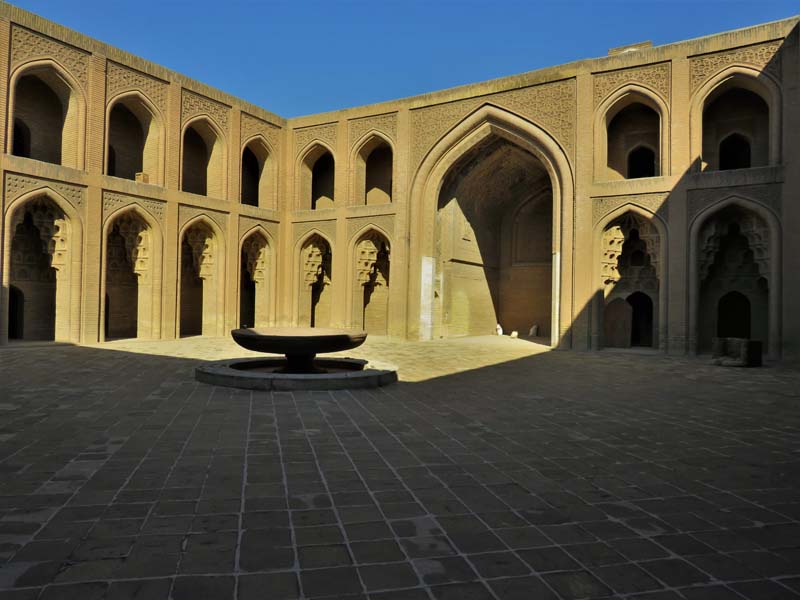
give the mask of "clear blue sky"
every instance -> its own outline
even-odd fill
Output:
[[[619,0],[615,1],[465,0],[280,0],[268,2],[234,0],[19,0],[11,3],[239,97],[285,117],[296,116],[399,98],[606,54],[608,48],[649,39],[658,45],[784,18],[800,13],[798,0]]]

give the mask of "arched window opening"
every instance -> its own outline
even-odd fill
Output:
[[[65,139],[66,119],[71,91],[64,81],[49,68],[19,78],[15,86],[14,113],[15,135],[18,128],[27,143],[20,143],[20,156],[25,156],[33,159],[56,164],[62,164],[62,152],[64,143],[77,144],[77,139]]]
[[[380,234],[376,232],[369,232],[355,246],[355,287],[353,297],[353,325],[375,335],[386,335],[388,331],[388,309],[390,274],[390,254],[388,241]]]
[[[745,169],[751,167],[751,148],[749,140],[743,136],[737,133],[733,133],[720,142],[719,153],[719,170]]]
[[[660,158],[658,150],[661,146],[660,134],[661,124],[659,113],[650,106],[642,102],[626,99],[621,108],[610,111],[607,117],[607,178],[612,179],[629,179],[656,176],[660,174],[659,164]]]
[[[147,183],[161,184],[163,129],[161,122],[141,97],[134,95],[127,95],[115,101],[109,113],[106,174]]]
[[[719,299],[717,310],[717,337],[721,337],[744,338],[749,339],[751,334],[751,307],[750,302],[744,294],[736,291],[733,291],[726,294]]]
[[[628,179],[632,179],[648,177],[652,177],[656,175],[656,159],[654,151],[644,146],[640,146],[632,150],[628,155],[628,163],[627,167]]]
[[[260,232],[252,232],[242,244],[240,260],[240,306],[239,319],[241,327],[263,327],[269,325],[270,280],[269,273],[269,246],[266,238]]]
[[[303,246],[300,254],[301,284],[299,303],[299,324],[307,323],[312,327],[327,327],[331,324],[332,294],[330,290],[331,280],[332,252],[329,245],[325,239],[318,235],[313,235]]]
[[[205,120],[198,120],[185,129],[183,140],[182,180],[181,189],[187,192],[219,198],[224,197],[224,146],[215,129]]]
[[[259,188],[263,164],[249,146],[244,149],[242,157],[241,203],[253,206],[259,206]]]
[[[370,205],[391,203],[392,199],[393,155],[391,147],[387,144],[383,143],[371,151],[366,159],[365,191],[364,196],[364,204]]]
[[[107,175],[134,180],[137,173],[143,172],[143,160],[145,140],[145,132],[142,124],[134,113],[122,102],[117,102],[109,113],[109,158],[107,168]]]
[[[769,164],[769,123],[770,119],[769,108],[765,100],[758,94],[753,91],[738,87],[724,86],[706,100],[703,113],[702,138],[702,151],[704,164],[708,170],[723,170],[764,166]]]
[[[335,166],[333,156],[329,153],[324,153],[314,164],[312,172],[311,209],[333,208],[334,202]]]
[[[208,168],[210,153],[204,139],[192,126],[185,130],[183,148],[183,170],[182,191],[203,195],[207,195],[208,181]]]

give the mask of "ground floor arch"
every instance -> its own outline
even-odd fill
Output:
[[[101,340],[128,338],[157,339],[161,335],[161,233],[150,216],[137,208],[127,207],[109,217],[104,229],[105,235],[103,262],[104,275],[102,292],[103,296]]]
[[[325,238],[315,233],[308,237],[301,246],[299,257],[299,275],[297,324],[301,326],[320,327],[327,327],[331,326],[333,293],[331,289],[332,281],[332,255],[331,246]]]
[[[62,198],[48,190],[30,192],[13,202],[6,214],[3,245],[3,289],[5,313],[2,329],[4,339],[31,341],[79,341],[80,327],[81,226],[73,208]]]
[[[635,207],[625,207],[600,222],[597,229],[597,252],[596,265],[599,288],[595,300],[597,306],[595,331],[593,335],[595,348],[608,347],[624,347],[663,348],[666,328],[665,287],[661,279],[664,268],[665,228],[655,216]]]
[[[198,219],[186,226],[183,231],[180,242],[179,311],[179,335],[183,337],[201,335],[222,335],[224,323],[224,278],[222,269],[224,257],[222,250],[221,236],[215,227],[206,219]]]
[[[354,246],[354,271],[352,297],[352,311],[351,322],[353,327],[359,328],[375,335],[384,335],[388,334],[389,316],[390,255],[391,248],[388,239],[381,232],[371,229],[361,235]]]
[[[727,204],[706,216],[698,230],[696,263],[697,291],[697,310],[696,323],[697,351],[711,351],[714,337],[740,337],[762,342],[765,348],[774,348],[774,302],[775,262],[774,242],[776,234],[768,218],[746,204],[736,202]]]
[[[269,325],[271,296],[269,271],[270,267],[270,247],[266,236],[259,231],[254,231],[247,236],[242,243],[240,254],[239,327],[265,327]]]

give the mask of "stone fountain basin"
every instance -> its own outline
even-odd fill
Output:
[[[357,347],[364,343],[368,332],[326,328],[316,328],[274,327],[270,328],[236,329],[231,331],[232,336],[236,343],[249,350],[274,354],[283,354],[289,356],[311,355],[349,350]]]

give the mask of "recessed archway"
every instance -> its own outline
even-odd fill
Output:
[[[565,204],[564,200],[573,196],[572,170],[561,148],[547,133],[532,123],[495,106],[485,105],[468,116],[447,133],[426,155],[412,182],[410,203],[412,228],[410,242],[408,335],[413,338],[428,339],[449,334],[445,325],[444,296],[446,279],[444,271],[446,261],[442,259],[441,220],[439,216],[444,182],[455,165],[474,148],[487,147],[494,140],[504,140],[524,155],[529,153],[528,165],[539,164],[552,192],[550,261],[552,265],[550,321],[550,345],[570,345],[568,333],[571,322],[571,232],[562,230],[561,222],[572,218],[571,200]],[[464,303],[453,302],[454,307]],[[562,255],[562,247],[568,249]]]
[[[299,256],[298,325],[316,327],[326,327],[331,326],[333,293],[331,289],[332,279],[332,257],[331,246],[325,238],[314,232],[301,245]]]
[[[104,301],[102,309],[103,322],[102,340],[137,337],[143,339],[157,339],[161,332],[161,238],[160,231],[154,219],[138,206],[127,206],[109,217],[104,228],[105,234],[105,245],[103,261],[103,281],[102,294]]]
[[[242,153],[240,195],[240,200],[242,204],[267,208],[275,208],[273,194],[275,174],[272,153],[266,143],[261,137],[257,136],[249,140],[244,146]]]
[[[389,314],[390,255],[390,244],[385,235],[374,229],[370,229],[360,235],[353,249],[353,260],[352,325],[375,335],[384,335],[388,334]]]
[[[391,203],[393,192],[393,150],[388,140],[380,135],[374,133],[359,145],[354,156],[355,163],[354,184],[355,188],[354,203],[364,205],[374,205]]]
[[[6,214],[3,242],[4,246],[2,294],[3,317],[0,329],[0,341],[6,342],[12,329],[22,340],[48,340],[78,342],[80,337],[80,308],[79,295],[81,276],[81,259],[82,231],[78,214],[68,202],[51,190],[45,189],[31,192],[13,201]],[[10,292],[12,287],[16,290],[12,307]]]
[[[224,301],[223,288],[224,275],[223,271],[224,255],[222,248],[222,234],[212,222],[200,216],[185,227],[180,237],[180,254],[181,266],[180,270],[179,333],[181,337],[200,335],[222,335]]]
[[[335,160],[333,154],[327,147],[320,143],[316,143],[305,152],[298,165],[299,189],[299,208],[315,210],[335,207]]]
[[[186,192],[218,198],[225,198],[225,142],[219,129],[207,118],[201,117],[192,121],[185,126],[183,134],[182,155],[181,189]]]
[[[85,101],[78,83],[56,63],[46,60],[32,63],[15,71],[10,80],[11,95],[10,104],[10,122],[12,131],[8,139],[7,151],[19,156],[79,169],[83,169],[84,153],[84,127]]]
[[[107,120],[107,148],[105,173],[112,176],[154,184],[162,183],[164,134],[163,121],[158,112],[146,98],[137,92],[132,92],[115,98],[109,105]]]
[[[270,247],[267,238],[261,231],[255,230],[246,236],[241,245],[240,258],[239,320],[239,327],[264,327],[269,325],[270,319],[271,288],[270,261]]]

